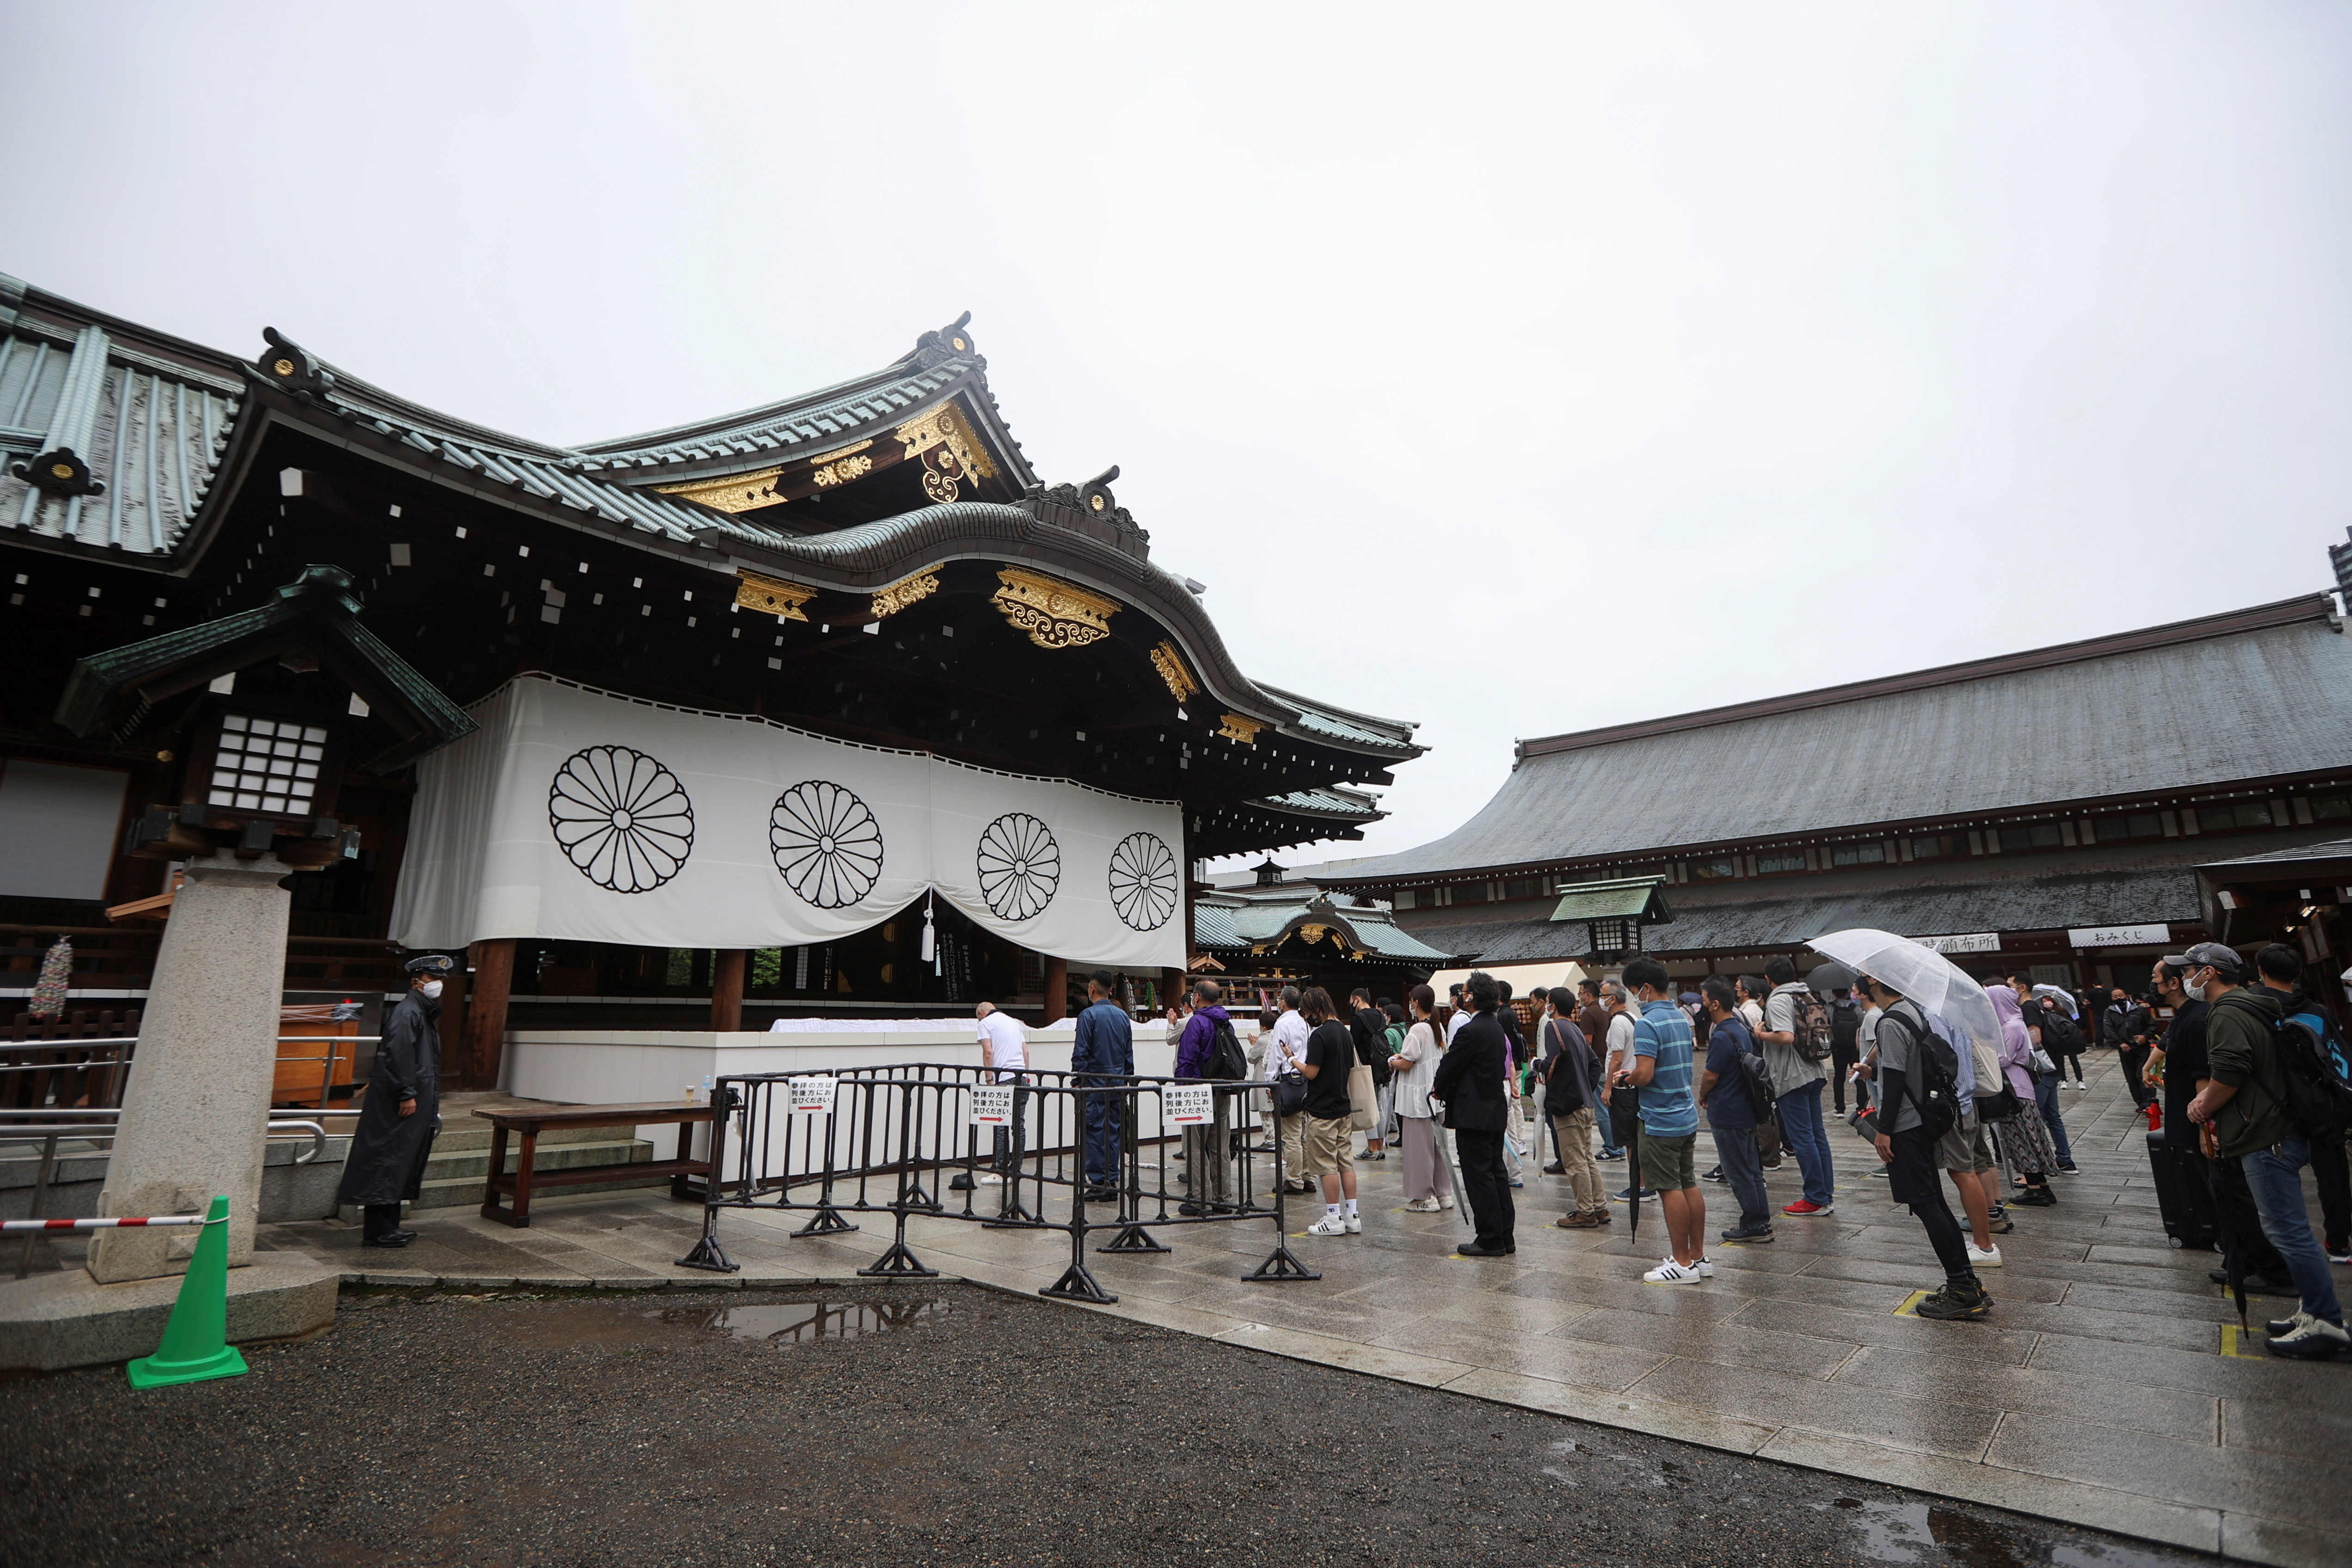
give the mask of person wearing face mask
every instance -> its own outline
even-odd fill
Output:
[[[2289,1117],[2290,1088],[2274,1031],[2284,1014],[2278,992],[2266,986],[2242,984],[2244,963],[2236,951],[2208,942],[2188,949],[2184,989],[2192,999],[2207,1001],[2206,1038],[2210,1076],[2187,1108],[2189,1119],[2210,1131],[2205,1142],[2210,1157],[2239,1163],[2259,1213],[2262,1229],[2284,1260],[2300,1298],[2300,1309],[2291,1319],[2272,1321],[2264,1347],[2272,1357],[2326,1361],[2352,1350],[2326,1258],[2309,1226],[2300,1170],[2310,1162],[2309,1141]]]
[[[359,1121],[346,1158],[338,1202],[363,1208],[363,1247],[401,1247],[415,1240],[415,1233],[400,1228],[402,1202],[418,1197],[424,1172],[438,1127],[440,1047],[436,1026],[445,977],[456,968],[455,962],[445,954],[425,954],[406,963],[411,989],[385,1016]]]

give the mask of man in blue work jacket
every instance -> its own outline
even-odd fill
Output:
[[[1079,1089],[1109,1084],[1113,1075],[1127,1076],[1134,1072],[1132,1024],[1125,1011],[1112,999],[1118,982],[1111,972],[1098,970],[1088,975],[1088,1005],[1077,1017],[1071,1067]],[[1122,1121],[1120,1098],[1105,1093],[1084,1096],[1087,1202],[1111,1201],[1117,1199]]]

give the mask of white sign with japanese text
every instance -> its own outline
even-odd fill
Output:
[[[1014,1090],[1012,1085],[973,1085],[969,1091],[970,1100],[969,1124],[979,1127],[1001,1127],[1010,1125],[1013,1118]]]
[[[1999,932],[1912,938],[1916,942],[1939,953],[1998,952],[2000,947]]]
[[[2166,945],[2170,942],[2169,926],[2165,924],[2145,924],[2120,927],[2070,929],[2067,933],[2069,944],[2076,949],[2127,946]]]
[[[1164,1088],[1161,1092],[1163,1120],[1167,1124],[1181,1126],[1203,1125],[1211,1121],[1213,1115],[1213,1087],[1205,1085],[1173,1085]]]
[[[792,1077],[788,1081],[791,1114],[831,1114],[834,1110],[837,1080],[830,1076]]]

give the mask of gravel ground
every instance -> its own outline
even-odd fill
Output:
[[[303,1342],[254,1349],[250,1375],[134,1395],[116,1367],[21,1378],[0,1393],[0,1559],[10,1564],[269,1563],[347,1564],[1132,1563],[1706,1564],[2063,1564],[2133,1568],[2213,1560],[1301,1363],[971,1287],[552,1296],[347,1291],[334,1329]]]

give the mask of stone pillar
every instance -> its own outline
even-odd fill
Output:
[[[1045,1024],[1056,1023],[1066,1016],[1067,989],[1067,960],[1049,956],[1045,959],[1043,1019]]]
[[[515,939],[490,939],[473,944],[474,973],[465,1016],[464,1082],[471,1089],[494,1091],[498,1085],[516,951]]]
[[[233,1268],[252,1259],[278,1034],[290,898],[282,882],[294,869],[268,856],[241,860],[224,853],[191,858],[162,938],[99,1211],[101,1216],[200,1213],[215,1194],[230,1198],[229,1261]],[[89,1249],[89,1271],[101,1284],[184,1273],[196,1239],[195,1228],[99,1231]]]
[[[748,951],[740,949],[715,950],[714,956],[710,1026],[714,1032],[724,1033],[740,1031]]]

